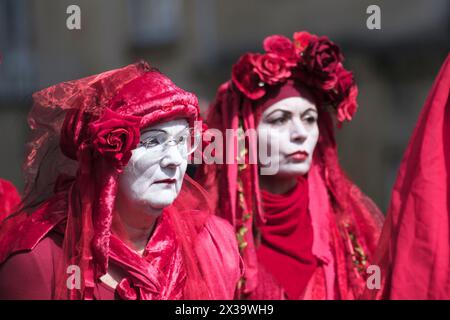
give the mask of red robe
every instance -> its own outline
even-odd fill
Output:
[[[18,217],[7,224],[2,224],[3,236],[0,240],[0,299],[53,299],[58,265],[63,252],[62,247],[63,235],[57,226],[65,219],[63,215],[57,216],[53,215],[52,219],[45,215],[47,211],[57,212],[62,201],[49,201],[29,218]],[[146,259],[137,255],[118,239],[112,235],[110,245],[110,264],[121,269],[126,274],[115,290],[97,279],[93,298],[102,300],[121,299],[184,299],[183,288],[186,276],[182,259],[172,226],[165,211],[156,226],[143,255],[150,258]],[[196,239],[194,248],[203,277],[210,291],[210,299],[233,299],[236,285],[241,274],[240,267],[240,258],[232,227],[225,221],[215,216],[210,216]]]

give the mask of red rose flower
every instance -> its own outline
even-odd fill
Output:
[[[279,35],[274,35],[266,38],[263,43],[263,47],[267,53],[271,53],[276,55],[283,59],[288,67],[291,67],[296,65],[298,61],[298,55],[295,49],[294,45],[291,40],[286,37]]]
[[[237,63],[233,65],[232,70],[232,80],[236,87],[246,96],[250,99],[256,100],[264,96],[266,92],[264,87],[261,84],[261,79],[255,71],[254,64],[254,58],[255,54],[247,53],[240,58]]]
[[[354,82],[353,73],[347,70],[340,64],[338,68],[336,73],[337,75],[337,81],[336,90],[340,99],[341,99],[347,95],[351,87],[353,86]]]
[[[89,125],[89,132],[91,136],[91,141],[96,154],[108,159],[111,160],[114,166],[121,168],[127,164],[131,156],[131,151],[136,148],[140,138],[139,124],[142,117],[120,115],[109,109],[106,109],[102,117]]]
[[[352,120],[353,116],[357,109],[357,100],[358,90],[356,85],[353,85],[350,89],[348,96],[340,103],[337,109],[337,120],[340,122],[347,120],[349,121]]]
[[[339,47],[337,46],[326,37],[321,37],[316,39],[310,39],[309,43],[303,54],[303,58],[302,62],[303,68],[307,73],[307,81],[314,86],[325,91],[334,89],[338,80],[337,73],[337,69],[343,60]]]
[[[311,34],[305,31],[301,32],[295,32],[293,36],[294,42],[294,46],[297,52],[298,53],[302,53],[306,48],[309,44],[309,42],[313,40],[313,41],[317,39],[317,36]]]
[[[282,82],[291,76],[291,71],[287,66],[285,60],[277,55],[270,53],[265,54],[261,54],[255,55],[254,62],[254,69],[255,71],[263,82],[272,85]]]

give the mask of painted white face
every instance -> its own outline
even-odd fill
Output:
[[[259,147],[263,146],[267,146],[267,156],[263,159],[260,153],[260,160],[261,166],[265,165],[278,168],[274,175],[281,177],[291,177],[305,175],[309,170],[311,165],[313,153],[319,137],[318,121],[318,114],[316,106],[311,101],[301,97],[290,97],[279,101],[267,108],[263,113],[257,128],[258,140]]]
[[[120,177],[119,184],[120,191],[127,199],[131,203],[141,208],[150,214],[157,212],[173,203],[180,191],[187,166],[187,157],[183,151],[184,146],[180,145],[170,144],[163,150],[159,147],[156,138],[152,144],[146,146],[140,145],[132,151],[132,156]],[[161,134],[167,134],[168,136],[175,137],[188,127],[188,122],[184,119],[178,119],[155,125],[141,130],[141,143]]]

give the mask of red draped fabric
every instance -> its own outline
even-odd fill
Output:
[[[127,300],[148,299],[191,299],[192,296],[186,284],[187,277],[192,277],[192,271],[188,275],[183,244],[176,234],[193,226],[194,230],[190,235],[196,235],[189,244],[192,250],[190,257],[195,258],[195,264],[207,286],[207,290],[202,298],[207,299],[233,299],[236,285],[241,275],[241,262],[232,228],[227,222],[215,216],[194,210],[180,210],[185,206],[196,205],[192,201],[186,202],[191,196],[184,189],[181,196],[185,200],[179,199],[176,204],[166,209],[157,222],[154,230],[143,255],[139,256],[113,234],[110,240],[109,262],[115,270],[119,269],[123,277],[116,290],[96,279],[93,289],[93,299],[123,299]],[[1,225],[0,252],[0,299],[54,299],[58,278],[55,271],[60,269],[64,256],[63,245],[65,225],[67,220],[67,190],[61,190],[39,207],[31,216],[20,214],[13,216]],[[194,284],[201,285],[199,279],[190,279]],[[67,271],[63,271],[67,280]]]
[[[122,269],[123,279],[116,291],[123,299],[232,299],[240,271],[240,260],[235,238],[230,226],[212,215],[207,196],[198,184],[186,177],[179,195],[173,205],[167,209],[170,219],[162,219],[150,240],[145,257],[138,257],[112,234],[111,227],[118,187],[118,179],[139,140],[140,129],[156,123],[181,118],[185,119],[191,124],[200,117],[196,95],[180,89],[168,78],[143,61],[129,66],[81,79],[55,85],[34,94],[34,103],[28,119],[32,132],[24,167],[26,182],[23,210],[3,222],[0,226],[0,263],[3,269],[19,254],[29,254],[34,257],[33,251],[54,230],[62,234],[61,255],[51,272],[54,278],[51,298],[62,299],[94,299],[98,280],[107,273],[110,260]],[[77,265],[81,270],[80,290],[70,290],[67,285],[67,267]],[[25,260],[17,276],[23,276],[34,266]],[[31,287],[18,290],[34,290]],[[1,277],[9,276],[3,272]]]
[[[263,209],[265,213],[266,222],[260,229],[261,243],[257,250],[257,255],[260,262],[277,280],[282,285],[286,292],[289,299],[298,299],[304,291],[317,266],[317,262],[312,252],[313,236],[313,231],[308,204],[308,184],[306,178],[301,177],[298,182],[297,186],[286,194],[272,194],[264,190],[261,191]]]
[[[381,275],[384,280],[382,290],[370,290],[367,297],[387,299],[450,299],[450,160],[450,54],[445,61],[437,77],[426,101],[400,166],[393,190],[389,209],[378,250],[378,256],[374,263],[381,267]]]

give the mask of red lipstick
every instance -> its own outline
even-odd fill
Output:
[[[305,151],[298,151],[287,155],[287,157],[295,161],[302,162],[300,161],[305,161],[308,157],[309,154]]]

